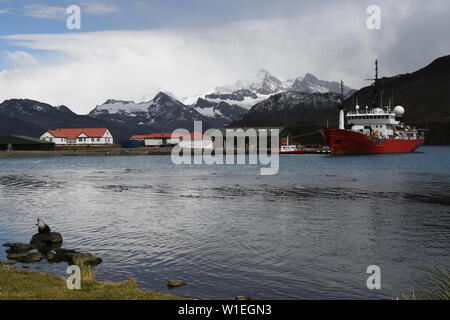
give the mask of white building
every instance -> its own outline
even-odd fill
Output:
[[[192,132],[192,133],[186,136],[184,136],[180,137],[180,139],[179,146],[186,149],[212,149],[214,148],[212,139],[210,137],[198,132]]]
[[[173,135],[170,133],[152,133],[152,134],[141,136],[132,136],[131,139],[142,140],[144,140],[145,146],[149,147],[156,146],[172,146],[177,145],[180,141],[180,136],[178,135]]]
[[[53,142],[57,145],[98,145],[113,144],[113,137],[107,128],[65,128],[61,129],[47,130],[40,138],[41,140]]]

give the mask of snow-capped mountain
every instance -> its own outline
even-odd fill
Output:
[[[309,93],[324,93],[331,92],[340,94],[341,90],[341,86],[339,82],[334,81],[332,82],[321,80],[308,72],[303,78],[297,78],[293,83],[290,89],[290,91]],[[344,85],[343,89],[345,96],[349,96],[357,90],[352,90],[351,88]]]
[[[289,91],[274,95],[273,95],[268,99],[254,106],[248,113],[248,115],[255,113],[262,113],[267,114],[277,112],[284,112],[289,115],[291,111],[302,111],[299,109],[326,109],[335,108],[338,104],[340,96],[334,93],[313,93],[315,94]]]
[[[22,119],[35,118],[37,115],[41,115],[50,118],[56,114],[66,113],[69,116],[75,115],[70,109],[65,106],[52,106],[48,104],[32,100],[24,99],[12,99],[10,100],[5,100],[0,106],[0,113],[13,117],[19,117]]]
[[[204,116],[207,117],[213,118],[219,121],[224,125],[228,125],[229,124],[240,117],[248,111],[240,106],[235,105],[231,105],[226,102],[222,101],[216,102],[208,100],[202,98],[198,98],[197,103],[193,106],[195,110]]]
[[[39,138],[47,129],[64,128],[72,128],[107,127],[111,132],[116,140],[127,139],[132,134],[136,134],[136,127],[125,123],[118,123],[94,118],[84,115],[78,115],[65,106],[54,106],[34,100],[24,99],[9,99],[0,104],[0,136],[5,135],[13,134],[33,136]]]
[[[283,92],[290,91],[308,93],[328,93],[326,92],[340,93],[340,83],[321,80],[307,72],[304,77],[299,77],[292,80],[283,80],[274,76],[265,70],[260,70],[251,81],[238,81],[233,85],[217,87],[215,92],[205,95],[206,100],[217,103],[225,102],[231,105],[236,105],[248,110],[256,104],[268,99],[271,95]],[[351,88],[344,86],[344,94],[347,96],[354,92]]]
[[[308,93],[291,91],[287,91],[276,94],[252,107],[245,115],[233,123],[232,126],[263,126],[267,125],[272,126],[283,126],[294,125],[314,119],[316,115],[323,120],[324,115],[329,112],[333,112],[337,114],[336,107],[340,99],[340,94],[331,92],[323,93]]]
[[[194,108],[187,106],[165,93],[159,92],[153,99],[147,102],[136,103],[132,101],[113,100],[111,99],[102,104],[95,107],[88,115],[95,118],[135,125],[136,127],[143,126],[150,127],[156,130],[168,132],[178,128],[192,129],[194,121],[202,121],[205,128],[221,126],[221,122],[212,117],[208,117],[201,114]]]

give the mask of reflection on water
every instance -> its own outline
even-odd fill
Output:
[[[232,298],[237,295],[247,295],[253,298],[389,298],[410,292],[412,282],[424,278],[423,268],[448,266],[450,237],[450,147],[421,147],[422,153],[358,157],[332,157],[324,155],[287,155],[280,158],[280,173],[275,176],[259,176],[259,166],[174,166],[168,156],[34,158],[30,159],[0,159],[0,242],[27,242],[35,230],[35,218],[41,218],[64,237],[63,247],[97,255],[104,260],[98,271],[97,279],[121,281],[133,275],[142,288],[167,291],[167,279],[182,279],[189,285],[175,289],[174,294],[211,298]],[[371,291],[366,288],[366,267],[372,264],[380,265],[382,274],[382,290]],[[43,271],[65,274],[66,264],[33,263]],[[0,259],[6,258],[2,249]]]

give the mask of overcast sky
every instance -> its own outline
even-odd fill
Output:
[[[253,0],[149,0],[67,0],[44,1],[0,0],[0,100],[12,98],[29,98],[56,105],[65,104],[77,113],[86,113],[109,98],[139,101],[149,100],[159,91],[171,92],[180,99],[206,93],[221,85],[231,84],[240,79],[250,79],[260,69],[266,69],[279,78],[291,79],[309,72],[324,80],[342,80],[351,87],[358,88],[367,84],[364,79],[372,77],[374,59],[380,59],[380,74],[386,76],[415,71],[441,56],[450,54],[450,1],[446,0],[319,1],[283,0],[279,1]],[[69,30],[66,26],[66,8],[74,3],[81,7],[81,30]],[[366,26],[368,5],[377,4],[381,9],[381,30],[369,30]]]

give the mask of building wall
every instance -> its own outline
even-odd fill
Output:
[[[62,145],[67,144],[67,142],[65,138],[56,138],[51,134],[49,132],[45,132],[40,138],[40,140],[52,142],[56,144],[57,145]]]
[[[40,138],[41,140],[53,142],[57,145],[96,145],[113,144],[113,138],[108,129],[102,137],[94,138],[88,137],[84,134],[80,134],[80,136],[76,139],[56,138],[51,134],[49,132],[45,132]]]
[[[81,136],[77,138],[75,144],[80,145],[98,145],[111,144],[113,143],[113,139],[111,137],[108,141],[107,139],[108,137],[95,138],[85,137],[81,137]]]
[[[190,140],[184,139],[186,140],[182,140],[179,144],[180,147],[190,149],[213,149],[213,142],[210,140]]]
[[[175,145],[179,143],[181,141],[177,138],[172,139],[170,138],[146,138],[145,141],[145,146],[156,146],[171,145]]]
[[[163,140],[161,139],[156,139],[152,138],[150,139],[146,138],[145,141],[145,146],[161,146],[163,144]]]

